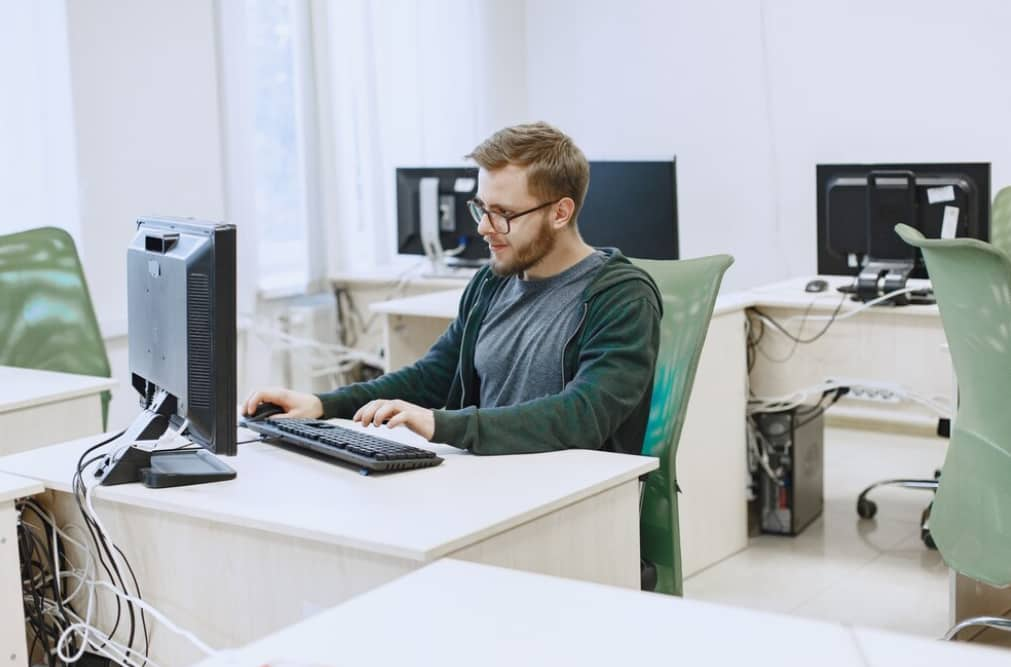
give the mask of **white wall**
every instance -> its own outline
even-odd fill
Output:
[[[724,284],[732,289],[816,270],[815,163],[835,161],[992,161],[995,188],[1011,181],[1011,86],[1006,85],[1011,46],[1004,33],[1011,22],[1011,4],[998,0],[971,0],[958,4],[912,0],[827,2],[738,0],[718,2],[628,0],[624,2],[544,0],[526,3],[529,115],[560,125],[593,157],[677,155],[681,247],[682,257],[729,251],[737,259]]]
[[[0,9],[0,90],[4,91],[0,112],[0,200],[3,204],[3,213],[0,217],[0,235],[41,226],[63,227],[79,241],[78,195],[67,39],[66,8],[57,2],[5,2]]]
[[[553,123],[571,135],[591,159],[677,156],[680,250],[683,258],[728,251],[737,259],[724,283],[730,286],[779,277],[783,253],[767,231],[773,228],[771,157],[760,57],[760,18],[757,3],[747,0],[714,3],[593,0],[576,4],[560,0],[527,2],[528,115]]]
[[[74,0],[67,2],[72,86],[78,135],[78,163],[81,194],[82,254],[99,318],[104,324],[125,320],[126,289],[125,284],[126,248],[135,231],[135,220],[141,215],[173,215],[222,219],[224,215],[223,183],[213,4],[204,0],[162,1]]]
[[[114,377],[121,381],[110,412],[110,428],[126,424],[136,412],[136,395],[129,385],[125,337],[126,305],[126,249],[135,231],[135,218],[144,215],[172,215],[214,219],[224,218],[223,176],[213,4],[204,0],[180,0],[169,3],[158,0],[74,0],[66,2],[80,189],[81,250],[89,287],[104,334],[115,336],[108,344]]]

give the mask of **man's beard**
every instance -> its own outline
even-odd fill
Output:
[[[542,218],[537,234],[525,247],[519,248],[511,246],[514,256],[510,263],[501,262],[493,256],[491,260],[491,269],[496,275],[504,277],[521,274],[537,264],[554,249],[557,239],[557,233],[550,225],[547,218]]]

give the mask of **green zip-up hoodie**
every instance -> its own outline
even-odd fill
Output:
[[[479,271],[465,289],[456,319],[423,358],[411,365],[366,383],[357,383],[320,396],[326,418],[349,418],[363,405],[374,399],[399,399],[435,410],[434,442],[443,442],[481,455],[532,453],[574,448],[599,449],[634,454],[640,454],[649,413],[654,368],[657,355],[662,302],[657,287],[647,273],[631,264],[617,249],[605,248],[606,260],[584,292],[582,316],[575,330],[567,333],[563,356],[563,388],[560,393],[506,407],[480,408],[479,378],[474,365],[475,344],[486,312],[507,279],[495,275],[488,266]]]

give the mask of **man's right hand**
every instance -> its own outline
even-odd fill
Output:
[[[299,392],[279,387],[272,387],[256,391],[247,398],[243,406],[243,413],[247,416],[252,415],[261,403],[273,403],[283,408],[286,412],[275,416],[291,418],[309,418],[314,419],[323,417],[323,407],[321,401],[316,395]]]

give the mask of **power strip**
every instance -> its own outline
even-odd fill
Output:
[[[900,386],[891,383],[847,378],[831,378],[829,382],[835,382],[842,386],[850,387],[845,397],[862,401],[897,404],[902,402],[906,393]]]

